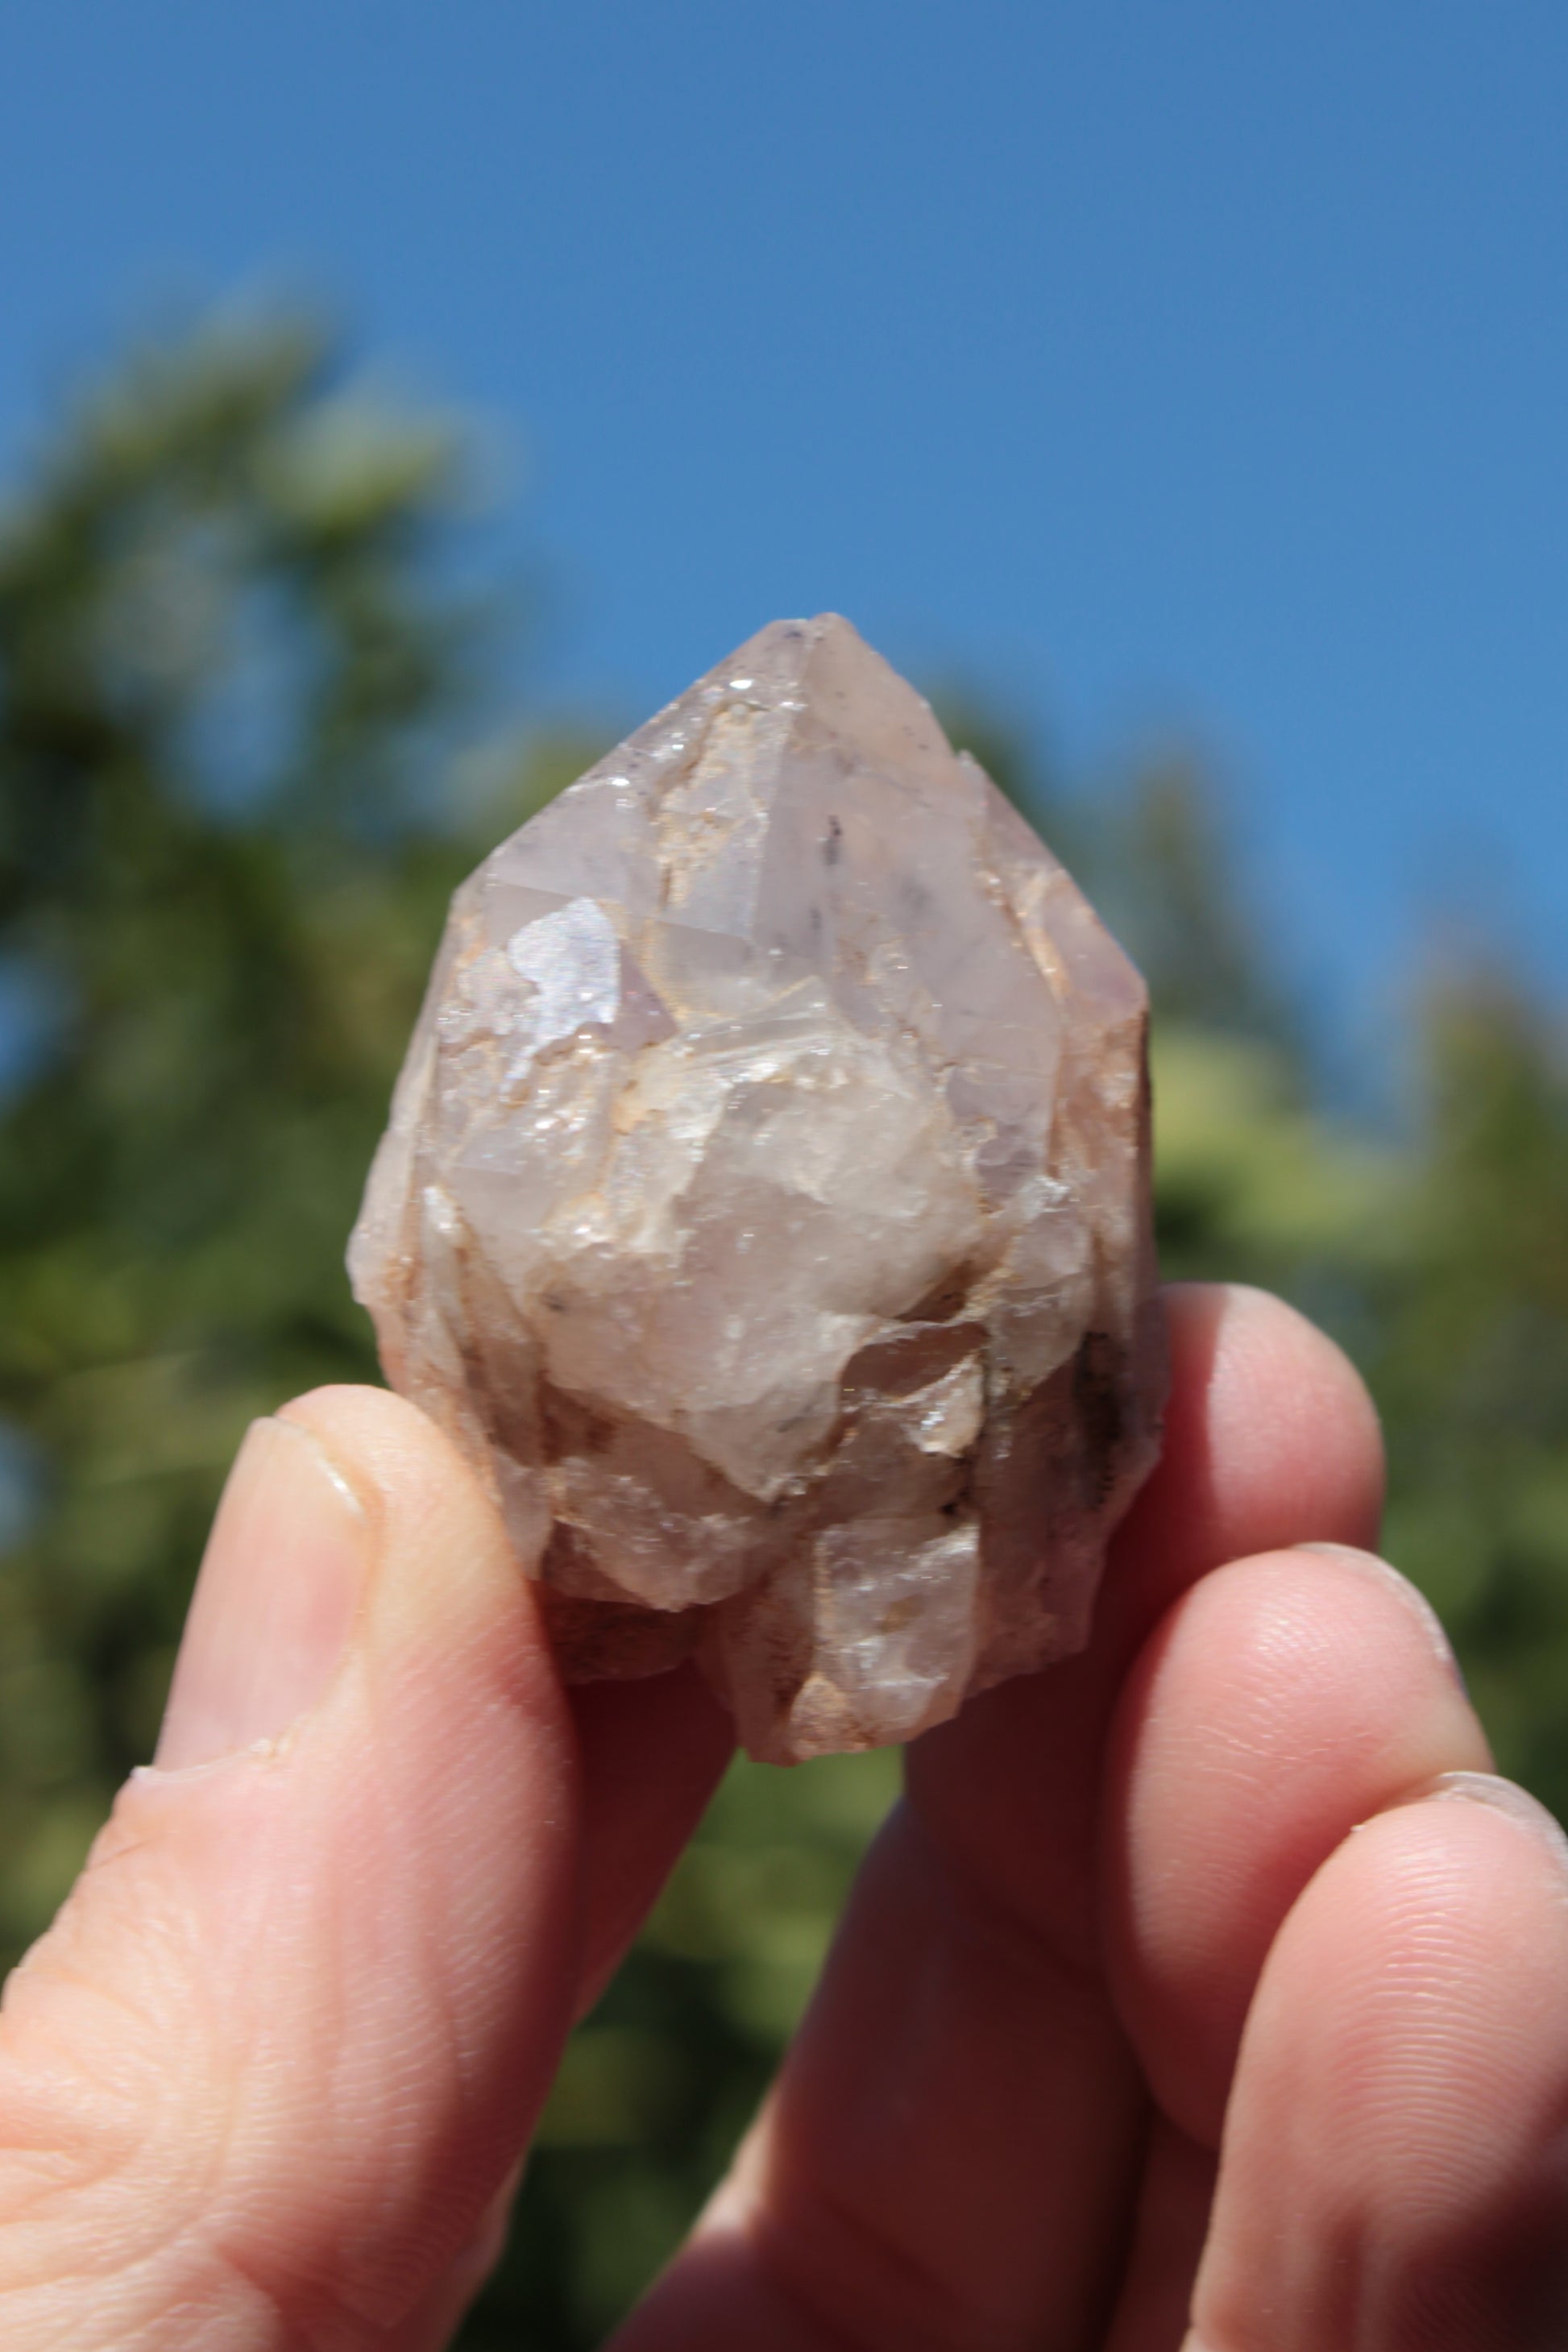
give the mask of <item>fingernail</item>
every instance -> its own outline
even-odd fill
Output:
[[[1465,1676],[1437,1612],[1412,1581],[1379,1555],[1329,1540],[1314,1540],[1295,1545],[1292,1549],[1330,1558],[1362,1570],[1396,1596],[1419,1618],[1434,1653],[1468,1698],[1469,1695]]]
[[[1510,1818],[1548,1852],[1560,1873],[1568,1881],[1568,1835],[1553,1814],[1519,1785],[1500,1776],[1471,1771],[1455,1771],[1438,1776],[1410,1794],[1405,1801],[1455,1801],[1483,1805]]]
[[[154,1759],[157,1769],[180,1770],[280,1736],[324,1695],[346,1652],[369,1565],[370,1530],[363,1506],[311,1433],[299,1423],[267,1417],[250,1425],[225,1489],[197,1579]]]

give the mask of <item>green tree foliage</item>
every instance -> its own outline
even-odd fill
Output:
[[[454,857],[418,819],[419,747],[458,698],[464,633],[426,582],[458,455],[449,435],[369,410],[334,383],[322,339],[303,324],[271,324],[141,352],[80,407],[0,526],[0,947],[22,1061],[0,1129],[0,1410],[6,1415],[9,1513],[20,1525],[4,1580],[4,1926],[13,1939],[34,1928],[117,1780],[149,1748],[191,1572],[225,1461],[247,1419],[299,1381],[366,1374],[372,1360],[339,1273],[343,1227]]]
[[[1391,1554],[1421,1580],[1455,1635],[1475,1696],[1502,1763],[1568,1819],[1568,1065],[1560,1027],[1514,989],[1475,975],[1433,992],[1426,1026],[1428,1119],[1404,1207],[1409,1215],[1395,1280],[1369,1333],[1367,1364],[1391,1441]]]
[[[203,331],[132,354],[68,419],[0,521],[0,1939],[12,1954],[47,1922],[126,1768],[150,1752],[185,1598],[222,1474],[247,1418],[321,1379],[374,1377],[368,1332],[342,1276],[342,1248],[450,887],[481,851],[588,757],[483,731],[489,617],[442,585],[461,513],[462,437],[443,423],[371,403],[314,327],[279,320]],[[1160,1228],[1168,1270],[1269,1283],[1328,1320],[1367,1370],[1387,1420],[1394,1476],[1389,1547],[1448,1616],[1507,1765],[1568,1808],[1568,1068],[1548,1013],[1499,984],[1455,980],[1432,995],[1421,1034],[1421,1108],[1397,1138],[1339,1129],[1318,1104],[1285,991],[1248,931],[1216,804],[1194,767],[1167,760],[1097,801],[1041,785],[1027,744],[984,709],[949,702],[948,721],[1038,819],[1123,930],[1154,982]],[[464,2334],[468,2347],[593,2342],[668,2249],[721,2165],[798,2011],[857,1857],[896,1786],[896,1761],[881,1755],[783,1772],[737,1767],[623,1976],[576,2037],[545,2118],[510,2256]]]

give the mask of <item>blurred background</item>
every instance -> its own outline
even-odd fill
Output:
[[[1148,972],[1155,997],[1159,1224],[1166,1269],[1268,1283],[1327,1323],[1364,1369],[1385,1418],[1394,1473],[1387,1549],[1443,1612],[1505,1768],[1568,1811],[1568,16],[1549,5],[1089,5],[584,6],[278,0],[264,12],[13,0],[0,43],[0,1941],[7,1963],[47,1921],[126,1769],[149,1754],[212,1502],[246,1419],[316,1381],[377,1376],[341,1255],[450,887],[507,828],[767,618],[837,607],[913,677],[1073,867]],[[720,2167],[798,2011],[854,1862],[896,1788],[895,1758],[733,1772],[626,1971],[571,2045],[503,2269],[462,2343],[592,2344],[665,2255]]]

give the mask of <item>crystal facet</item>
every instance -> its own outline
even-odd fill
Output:
[[[355,1292],[373,1313],[389,1379],[440,1422],[485,1477],[543,1595],[563,1665],[574,1678],[654,1673],[695,1652],[753,1754],[776,1760],[904,1739],[952,1714],[968,1694],[1082,1646],[1107,1537],[1155,1455],[1164,1372],[1148,1210],[1144,988],[1068,876],[972,760],[952,751],[928,706],[841,619],[769,626],[502,844],[458,893],[350,1252]]]

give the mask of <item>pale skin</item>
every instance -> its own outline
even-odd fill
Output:
[[[1568,1846],[1492,1763],[1436,1624],[1405,1581],[1373,1559],[1383,1470],[1373,1412],[1345,1360],[1292,1312],[1252,1292],[1188,1288],[1170,1295],[1177,1377],[1165,1460],[1119,1538],[1090,1652],[1063,1669],[998,1690],[910,1751],[907,1794],[869,1855],[817,1995],[771,2097],[691,2240],[616,2340],[619,2352],[1510,2352],[1568,2342]],[[211,1541],[154,1771],[133,1779],[59,1920],[12,1980],[0,2034],[0,2338],[14,2352],[438,2352],[495,2252],[510,2189],[571,2021],[605,1981],[687,1838],[729,1754],[727,1724],[692,1675],[564,1694],[494,1512],[435,1430],[390,1395],[341,1388],[303,1397],[247,1443]]]

